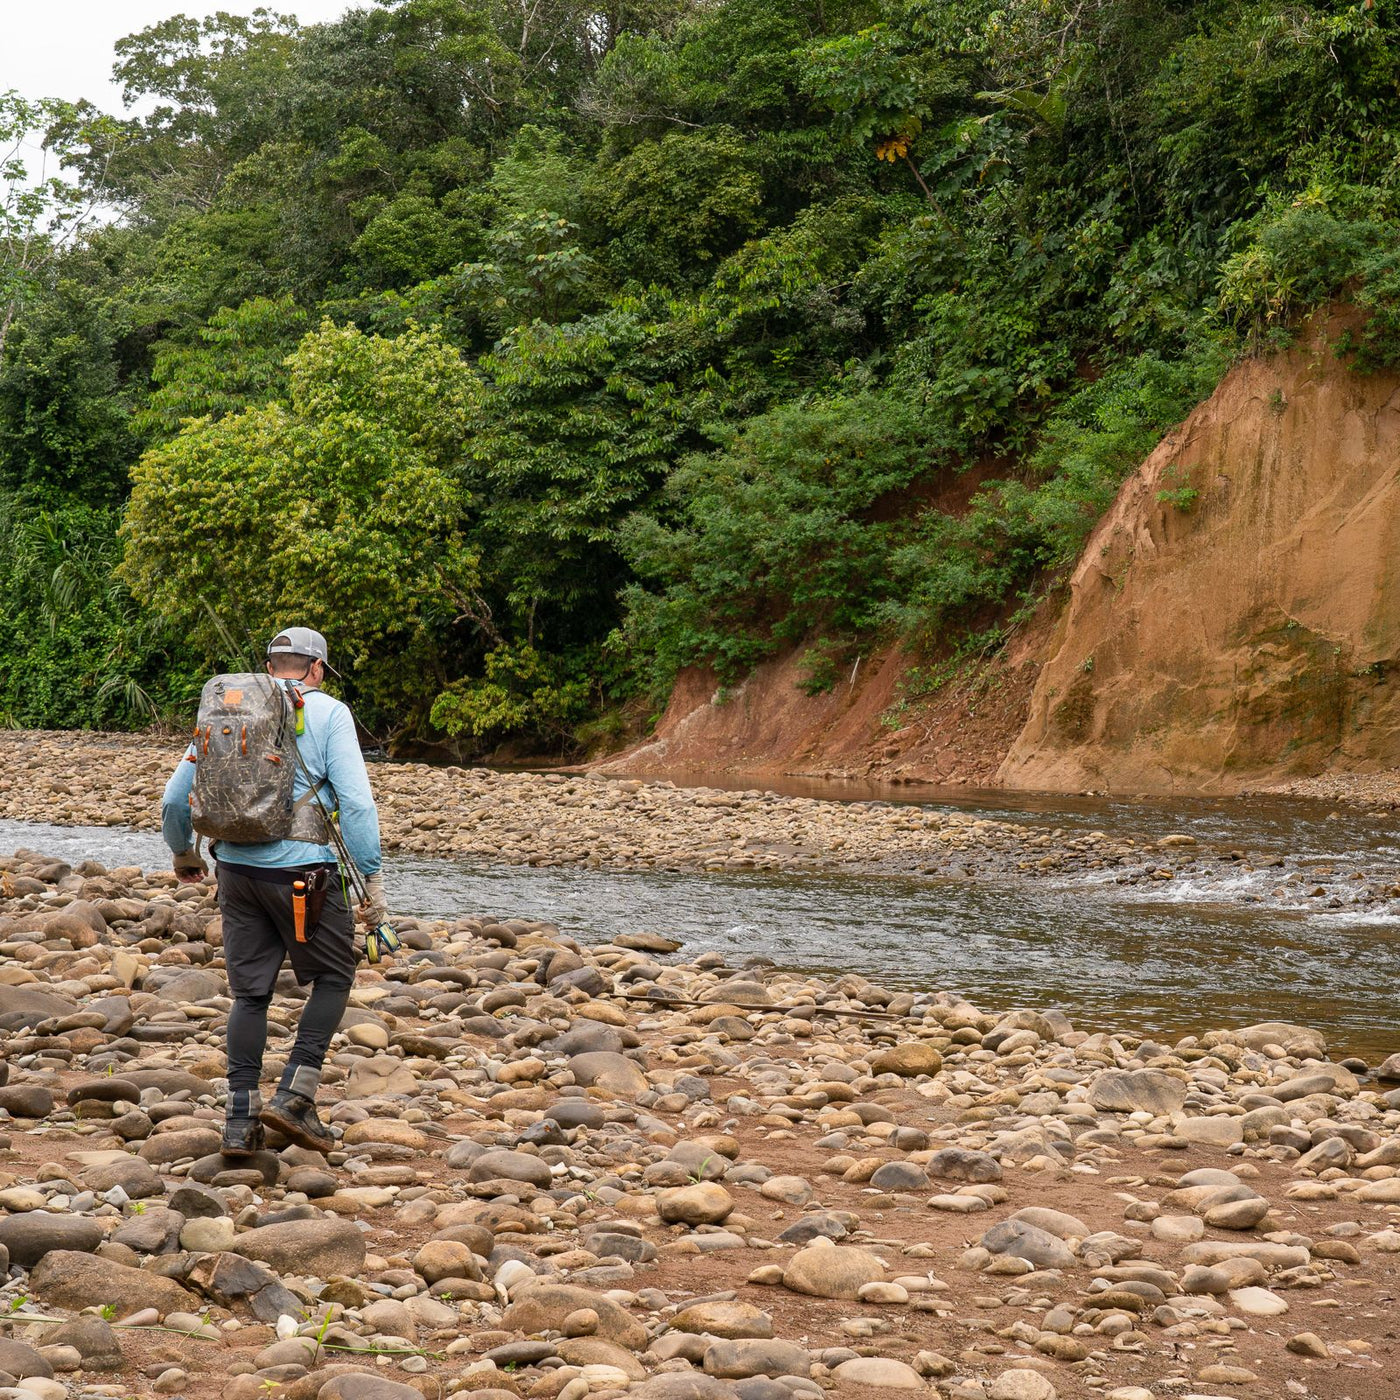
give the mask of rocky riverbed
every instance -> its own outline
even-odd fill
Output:
[[[1334,1062],[1316,1031],[1272,1022],[1163,1044],[1079,1031],[1055,1008],[982,1009],[940,993],[893,992],[853,975],[827,981],[685,953],[654,933],[583,947],[549,926],[494,914],[405,926],[402,956],[361,974],[329,1060],[322,1107],[341,1139],[327,1159],[292,1147],[236,1162],[218,1155],[227,992],[213,886],[177,887],[168,873],[67,864],[24,850],[0,861],[0,1400],[179,1395],[195,1400],[436,1400],[441,1396],[754,1400],[935,1394],[960,1400],[1145,1400],[1168,1396],[1389,1397],[1400,1352],[1392,1325],[1400,1217],[1400,1063]],[[285,977],[273,1006],[268,1080],[289,1044],[299,993]]]
[[[391,851],[548,868],[912,874],[951,877],[1083,879],[1152,887],[1178,879],[1196,882],[1276,867],[1282,896],[1290,893],[1283,882],[1306,880],[1310,907],[1364,911],[1391,907],[1400,892],[1395,869],[1305,868],[1278,853],[1258,854],[1232,846],[1206,846],[1185,833],[1145,839],[1099,831],[1063,830],[923,806],[838,801],[569,774],[529,773],[385,763],[370,766],[384,842]],[[161,792],[179,757],[179,743],[138,736],[0,730],[0,817],[65,825],[123,825],[158,829]]]
[[[1389,813],[1400,807],[1400,769],[1391,768],[1365,773],[1334,773],[1299,779],[1262,788],[1261,793],[1307,798]]]

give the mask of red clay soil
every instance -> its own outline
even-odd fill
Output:
[[[1339,338],[1356,319],[1340,313],[1319,316],[1291,351],[1241,363],[1131,477],[1087,544],[1068,586],[1070,597],[1035,689],[1029,720],[998,778],[1004,785],[1039,790],[1161,791],[1224,794],[1324,773],[1366,774],[1400,765],[1400,699],[1391,674],[1400,656],[1400,577],[1395,566],[1400,517],[1400,377],[1393,372],[1355,373],[1336,353]]]
[[[657,728],[647,740],[592,767],[592,771],[635,776],[718,773],[773,777],[856,778],[874,782],[990,786],[1026,721],[1041,654],[1057,609],[1049,605],[998,657],[962,667],[934,688],[926,679],[930,672],[897,645],[855,659],[833,688],[812,696],[804,692],[801,648],[759,666],[747,680],[732,690],[723,689],[711,671],[693,667],[681,674]]]

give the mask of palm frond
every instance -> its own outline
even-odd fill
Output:
[[[248,648],[237,641],[227,624],[210,602],[207,596],[201,594],[199,600],[209,618],[212,626],[226,649],[226,654],[233,664],[244,665],[248,659]]]
[[[134,678],[114,673],[103,681],[95,694],[99,701],[115,694],[118,698],[122,709],[129,715],[143,716],[152,722],[160,719],[160,710],[154,700]]]

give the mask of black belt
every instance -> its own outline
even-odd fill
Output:
[[[216,865],[220,872],[226,870],[233,874],[242,875],[258,882],[290,886],[322,871],[329,873],[337,868],[333,864],[320,863],[304,867],[291,868],[279,867],[257,867],[219,860]]]

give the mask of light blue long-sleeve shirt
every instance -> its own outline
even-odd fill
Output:
[[[345,704],[317,689],[302,687],[305,699],[304,732],[296,739],[301,760],[314,779],[325,779],[319,793],[328,810],[338,810],[341,833],[352,860],[366,877],[380,871],[381,851],[378,818],[351,711]],[[226,863],[265,867],[290,867],[336,863],[334,848],[301,841],[281,840],[251,845],[218,841],[218,858]],[[164,789],[162,808],[162,834],[167,845],[176,855],[190,850],[196,840],[188,802],[195,778],[194,748],[192,744]],[[299,764],[294,777],[294,800],[307,791],[307,780]]]

